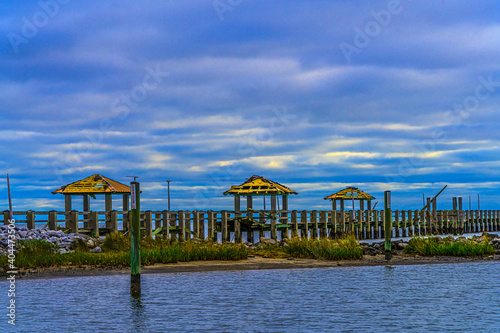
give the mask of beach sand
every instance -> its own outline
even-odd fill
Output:
[[[236,261],[203,261],[185,262],[169,264],[158,264],[150,266],[143,266],[140,274],[196,272],[251,270],[290,269],[324,268],[335,267],[389,266],[402,265],[440,264],[459,263],[488,262],[496,262],[500,261],[500,255],[484,257],[424,257],[420,256],[399,254],[394,256],[392,260],[386,261],[384,255],[366,256],[359,260],[343,260],[337,261],[309,259],[300,259],[296,258],[292,259],[255,257],[244,260]],[[67,267],[33,268],[20,270],[17,277],[23,279],[38,279],[87,276],[122,275],[130,275],[130,267],[67,266]]]

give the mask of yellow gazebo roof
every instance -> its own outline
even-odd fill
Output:
[[[63,194],[130,194],[131,191],[129,186],[123,184],[111,179],[98,174],[93,175],[88,177],[80,180],[61,187],[61,188],[52,192],[52,194],[62,193]]]
[[[222,193],[225,195],[256,196],[263,195],[282,195],[299,194],[285,186],[278,183],[265,178],[261,176],[254,175],[251,177],[242,184],[238,186],[231,186],[231,189]]]
[[[347,188],[331,195],[324,198],[326,200],[364,200],[370,201],[376,199],[373,196],[354,187],[347,187]]]

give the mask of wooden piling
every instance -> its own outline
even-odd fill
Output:
[[[395,235],[396,237],[400,237],[400,218],[399,214],[400,214],[399,210],[396,210],[394,216],[395,214]]]
[[[29,229],[35,229],[35,212],[31,211],[27,211],[26,215],[27,227]]]
[[[79,228],[78,227],[78,212],[76,211],[73,211],[69,212],[69,227],[71,232],[74,233],[78,233]]]
[[[110,226],[111,232],[114,232],[118,230],[118,213],[116,210],[112,210],[110,213]]]
[[[402,231],[402,237],[407,237],[407,226],[406,211],[403,210],[401,213],[401,218],[403,226]]]
[[[242,242],[241,224],[240,220],[241,216],[241,212],[235,212],[234,227],[234,235],[235,243],[239,243],[238,244]]]
[[[380,237],[380,233],[379,216],[379,211],[375,210],[373,211],[374,223],[374,238],[377,239]]]
[[[182,242],[186,240],[185,236],[186,232],[185,219],[185,215],[183,211],[178,211],[178,227],[179,231],[178,238],[179,242]]]
[[[384,218],[385,240],[385,260],[392,260],[391,244],[392,228],[392,222],[391,199],[391,191],[384,191],[384,203],[385,211]]]
[[[199,216],[199,212],[197,211],[193,211],[193,233],[195,238],[200,238],[200,231]]]
[[[48,226],[49,230],[57,230],[57,212],[55,211],[50,211],[48,214]]]
[[[144,213],[145,225],[145,236],[148,237],[152,237],[152,230],[153,232],[152,223],[152,212],[148,210]]]
[[[298,231],[297,215],[297,211],[295,210],[294,209],[291,213],[292,232],[292,238],[298,237],[299,236]]]
[[[317,211],[313,210],[311,213],[310,217],[313,230],[311,230],[311,238],[314,240],[318,239],[318,228]]]
[[[165,210],[163,211],[162,212],[162,233],[163,237],[165,240],[169,240],[170,236],[170,226],[169,222],[170,218],[170,212]]]
[[[309,239],[309,231],[308,224],[307,211],[305,210],[301,212],[301,223],[303,224],[303,228],[301,231],[301,238]]]
[[[209,210],[207,214],[208,214],[208,229],[209,239],[213,241],[213,242],[217,242],[218,238],[217,235],[217,231],[214,219],[214,215],[215,213],[213,211]]]
[[[320,214],[320,222],[321,226],[320,231],[321,229],[320,236],[322,238],[327,238],[328,236],[328,229],[327,216],[327,212],[325,211],[321,211]]]
[[[89,224],[95,238],[100,236],[99,231],[98,212],[96,211],[90,211],[89,214]]]
[[[141,287],[140,276],[141,268],[140,245],[140,187],[139,183],[134,181],[135,182],[131,182],[131,200],[132,198],[130,218],[131,222],[131,278],[130,291],[131,295],[136,296],[141,294]]]
[[[222,212],[221,210],[221,227],[222,243],[227,243],[229,238],[228,228],[227,219],[227,211],[223,210]]]

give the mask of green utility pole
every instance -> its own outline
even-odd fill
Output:
[[[140,249],[140,187],[139,182],[136,182],[134,177],[134,181],[130,183],[131,185],[131,211],[129,215],[130,216],[131,234],[131,280],[130,291],[131,295],[141,295],[140,270],[141,266]]]
[[[384,220],[385,242],[385,259],[387,260],[391,260],[392,258],[391,246],[392,228],[392,222],[391,199],[391,191],[385,191],[384,194],[384,198],[385,216]]]

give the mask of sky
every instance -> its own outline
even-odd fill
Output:
[[[257,174],[284,184],[300,194],[289,198],[290,209],[328,209],[332,205],[323,198],[348,186],[356,186],[383,201],[383,191],[392,190],[394,209],[422,209],[422,196],[432,196],[448,185],[438,201],[438,209],[450,209],[453,196],[463,196],[467,207],[471,195],[473,208],[480,193],[481,209],[498,209],[500,196],[500,112],[500,8],[492,1],[397,1],[269,0],[97,1],[45,0],[33,2],[0,2],[0,210],[7,209],[6,173],[10,175],[14,210],[61,210],[65,206],[63,196],[50,194],[59,187],[97,173],[127,184],[131,179],[125,176],[138,176],[142,188],[141,208],[161,211],[167,207],[167,179],[171,180],[172,210],[232,209],[234,201],[221,193]],[[90,204],[102,211],[104,199],[99,197]],[[81,200],[74,200],[74,209],[81,209]],[[118,197],[114,207],[122,206]]]

